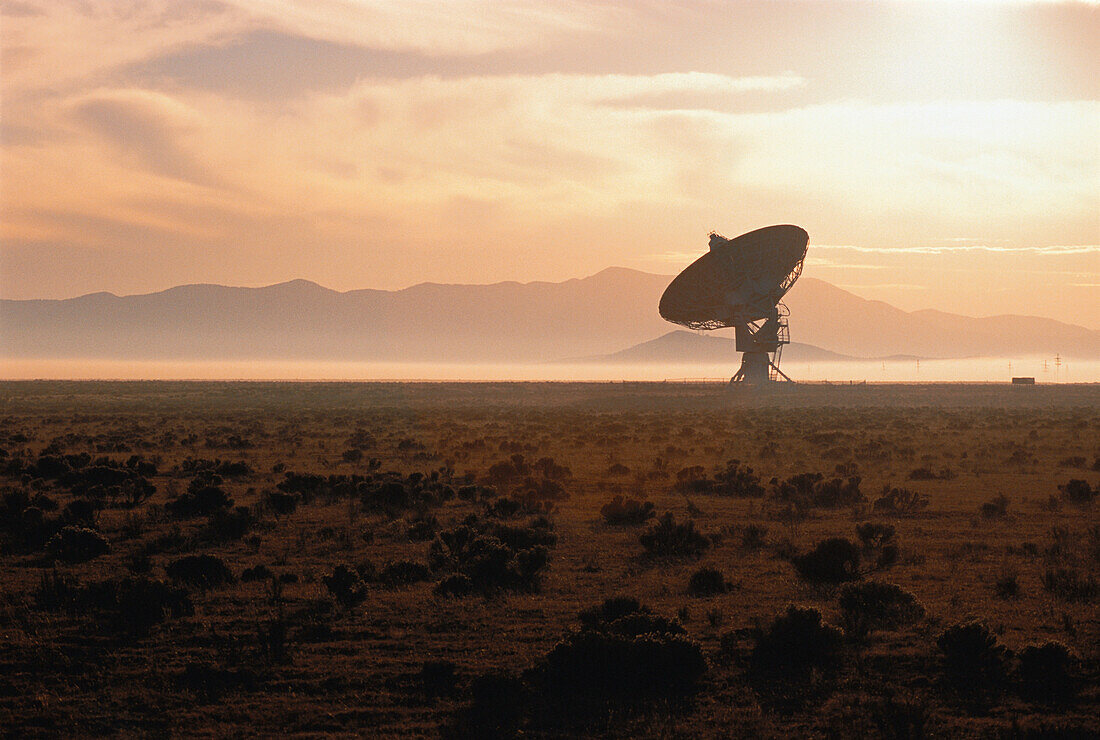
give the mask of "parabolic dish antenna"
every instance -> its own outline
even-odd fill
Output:
[[[729,240],[716,233],[710,233],[709,251],[683,270],[667,287],[660,301],[659,312],[668,321],[694,329],[710,330],[733,327],[736,333],[736,350],[743,353],[741,367],[730,382],[764,383],[778,379],[791,380],[778,368],[782,345],[789,343],[788,310],[780,301],[800,275],[807,249],[808,235],[802,228],[792,225],[776,225],[752,231]]]

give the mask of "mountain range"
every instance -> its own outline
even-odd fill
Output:
[[[558,282],[504,282],[485,285],[421,284],[397,291],[371,290],[335,291],[302,279],[260,288],[189,285],[149,294],[124,296],[96,293],[66,300],[0,300],[0,357],[47,359],[301,359],[414,362],[542,362],[581,358],[627,361],[620,352],[634,348],[632,357],[674,355],[677,362],[709,362],[719,353],[725,362],[734,355],[729,347],[682,338],[715,339],[682,332],[666,337],[672,327],[657,314],[658,299],[672,277],[622,268],[609,268],[589,277]],[[804,278],[787,294],[792,338],[812,349],[789,347],[791,360],[796,354],[835,353],[838,359],[905,355],[929,358],[1051,356],[1100,360],[1100,332],[1046,318],[1022,316],[969,317],[930,310],[907,312],[880,301],[866,300],[821,280]],[[662,337],[661,353],[644,345]]]
[[[686,362],[717,365],[735,363],[737,356],[735,339],[729,337],[679,330],[673,330],[657,338],[613,353],[575,359],[571,361],[582,363],[639,364],[678,364]],[[807,363],[816,362],[846,362],[864,360],[907,361],[923,359],[912,355],[894,355],[886,357],[857,357],[834,352],[806,343],[792,342],[782,348],[783,361]]]

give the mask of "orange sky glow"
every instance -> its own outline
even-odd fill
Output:
[[[936,308],[975,316],[1023,312],[1100,329],[1100,3],[766,0],[727,2],[534,2],[386,0],[109,0],[86,2],[2,0],[0,9],[0,298],[61,298],[102,290],[124,295],[198,282],[256,286],[302,277],[336,289],[397,288],[424,281],[565,280],[615,265],[672,275],[705,250],[710,229],[730,236],[772,223],[799,223],[812,235],[805,273],[905,309]]]

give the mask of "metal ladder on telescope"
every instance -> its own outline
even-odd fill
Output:
[[[789,311],[785,305],[780,303],[777,307],[779,316],[777,334],[777,346],[773,357],[769,363],[769,380],[776,381],[781,377],[788,382],[793,382],[790,377],[781,371],[779,367],[783,346],[790,343],[789,325],[787,319]]]

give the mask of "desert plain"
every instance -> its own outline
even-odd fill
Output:
[[[1100,385],[925,384],[798,384],[761,391],[710,383],[345,383],[29,381],[0,383],[0,727],[10,736],[272,736],[276,735],[614,737],[1090,737],[1100,732]]]

